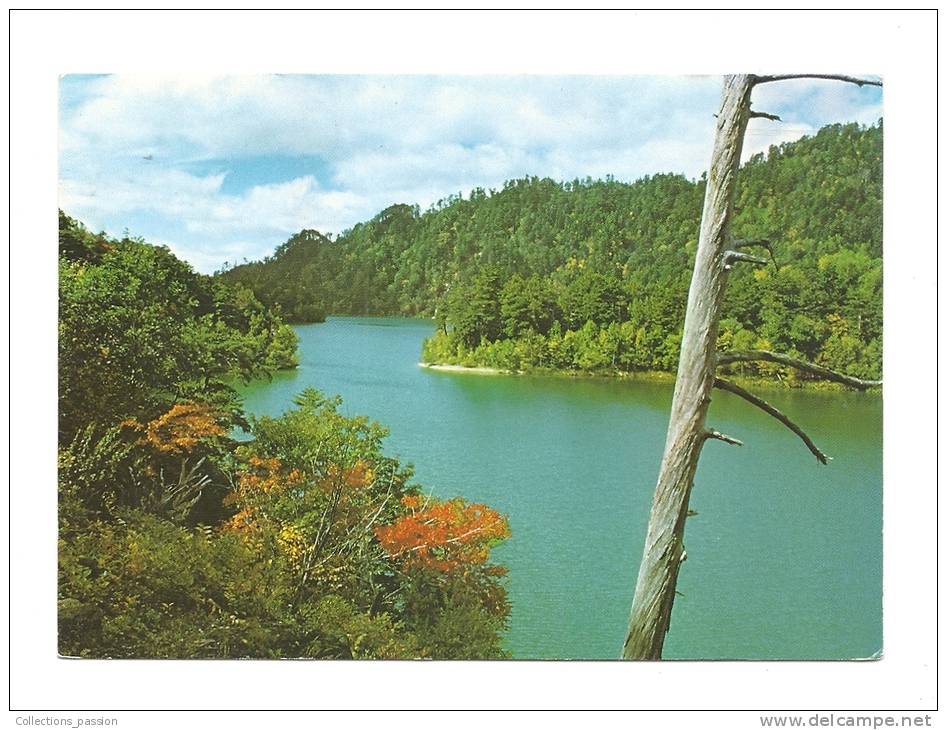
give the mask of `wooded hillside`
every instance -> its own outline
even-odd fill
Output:
[[[427,359],[516,368],[535,366],[583,370],[673,370],[697,235],[704,184],[678,175],[653,175],[632,183],[584,179],[562,183],[536,178],[509,181],[498,191],[473,190],[467,197],[450,196],[423,213],[415,206],[396,204],[333,239],[313,231],[301,231],[264,261],[240,265],[222,274],[225,279],[248,284],[263,302],[279,304],[289,321],[317,321],[327,314],[437,315],[446,330],[428,346]],[[734,271],[721,329],[721,347],[779,349],[865,377],[880,377],[882,301],[882,122],[875,126],[833,125],[799,141],[771,148],[747,162],[740,176],[735,236],[772,241],[774,263],[763,269]]]

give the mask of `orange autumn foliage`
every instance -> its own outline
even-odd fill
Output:
[[[256,529],[256,525],[253,518],[253,512],[251,508],[244,508],[238,512],[224,524],[224,529],[236,532],[241,532],[245,533],[250,532]]]
[[[358,459],[352,467],[344,468],[334,464],[329,465],[320,483],[321,487],[327,491],[341,487],[346,491],[357,490],[370,486],[374,480],[374,471],[368,463]]]
[[[459,498],[443,502],[429,499],[423,506],[419,497],[409,495],[402,498],[402,504],[411,511],[391,524],[375,528],[376,537],[389,555],[403,560],[407,563],[447,572],[464,565],[479,565],[487,560],[491,544],[510,536],[507,520],[496,511],[482,504],[469,504]]]
[[[305,475],[298,469],[286,470],[278,458],[262,458],[252,455],[247,462],[248,468],[239,474],[235,490],[224,497],[223,502],[225,506],[239,505],[243,508],[225,524],[228,529],[240,532],[253,530],[256,511],[254,504],[260,496],[274,495],[303,482]]]
[[[274,457],[264,459],[253,455],[248,461],[249,468],[241,473],[238,480],[238,491],[244,496],[251,496],[255,494],[264,494],[277,493],[301,483],[305,477],[299,469],[285,470],[280,460]]]
[[[359,460],[351,467],[343,471],[342,477],[346,485],[353,489],[359,489],[370,486],[374,480],[374,472],[367,462]]]
[[[122,426],[129,427],[143,434],[137,444],[151,447],[161,454],[185,454],[190,452],[204,439],[221,436],[227,432],[219,423],[217,416],[211,408],[203,404],[189,403],[175,404],[171,409],[157,418],[143,425],[133,418],[122,422]]]
[[[240,511],[227,522],[227,529],[247,533],[256,529],[258,516],[268,510],[263,506],[272,500],[279,501],[290,489],[303,488],[291,498],[301,503],[307,503],[315,497],[315,493],[306,493],[306,474],[298,468],[289,469],[276,457],[261,457],[253,455],[246,459],[244,469],[239,473],[234,490],[224,497],[223,504],[227,506],[236,506]],[[366,461],[358,460],[350,467],[344,468],[334,464],[329,465],[324,476],[309,483],[323,495],[338,490],[336,507],[334,511],[336,520],[344,521],[349,510],[349,501],[354,494],[369,487],[374,483],[375,475],[371,465]],[[355,518],[361,517],[356,508]]]

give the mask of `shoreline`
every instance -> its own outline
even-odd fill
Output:
[[[549,377],[567,379],[596,379],[628,381],[633,380],[673,383],[676,378],[674,374],[658,371],[628,371],[600,372],[533,367],[527,370],[515,370],[476,365],[470,366],[454,364],[418,362],[418,366],[426,369],[464,374],[506,376],[528,376]]]
[[[520,376],[524,375],[576,379],[601,379],[623,381],[641,381],[673,384],[676,380],[676,374],[662,371],[628,371],[598,372],[570,370],[560,370],[549,368],[532,368],[528,370],[512,370],[481,366],[469,366],[453,364],[418,362],[418,366],[426,369],[444,372],[475,375],[508,376]],[[846,392],[882,395],[883,386],[870,388],[863,391],[830,381],[818,380],[795,380],[791,381],[748,375],[728,374],[727,379],[744,386],[769,391]]]
[[[439,371],[478,375],[516,375],[523,374],[523,371],[515,371],[479,366],[467,366],[452,364],[429,363],[419,362],[418,366],[422,368]]]

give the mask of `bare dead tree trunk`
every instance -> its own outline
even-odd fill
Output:
[[[726,76],[707,184],[695,265],[689,292],[679,364],[665,449],[655,493],[642,563],[639,572],[628,632],[623,651],[624,658],[659,659],[668,627],[679,568],[684,556],[683,537],[690,493],[701,449],[706,437],[705,420],[715,375],[715,351],[719,317],[729,265],[726,256],[732,206],[745,129],[749,120],[752,79],[749,75]]]
[[[738,250],[755,244],[730,239],[730,225],[744,135],[750,117],[779,121],[775,115],[751,111],[751,93],[755,84],[801,77],[825,78],[877,86],[880,82],[833,75],[789,75],[765,77],[734,75],[725,77],[721,105],[717,117],[716,136],[709,170],[694,270],[689,291],[679,363],[665,448],[656,488],[622,657],[627,659],[660,660],[665,636],[668,630],[680,565],[686,558],[683,542],[689,499],[704,440],[712,438],[739,445],[738,440],[707,428],[705,422],[713,387],[724,387],[736,393],[735,386],[716,378],[718,325],[728,272],[737,261],[763,265],[768,262]],[[823,464],[827,459],[798,426],[770,405],[741,389],[740,395],[777,418],[801,437]],[[776,353],[754,351],[731,357],[729,361],[767,360],[813,372],[816,366]],[[756,243],[769,249],[768,240]],[[866,387],[877,383],[861,381]]]

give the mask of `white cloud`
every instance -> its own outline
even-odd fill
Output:
[[[796,79],[759,85],[753,91],[753,106],[755,110],[776,114],[781,117],[781,121],[775,122],[763,119],[750,120],[743,155],[744,160],[759,152],[765,152],[770,146],[795,141],[804,136],[814,134],[821,127],[827,124],[852,121],[865,125],[875,124],[882,115],[882,106],[875,93],[867,94],[864,89],[854,85],[830,80],[804,79]]]
[[[169,246],[194,261],[201,242],[221,251],[216,263],[225,260],[231,237],[253,234],[259,239],[277,243],[304,227],[332,231],[347,226],[354,216],[365,215],[366,200],[351,192],[321,191],[311,176],[305,176],[282,183],[254,186],[238,195],[220,193],[223,174],[199,177],[171,170],[142,176],[136,179],[102,177],[95,183],[66,179],[60,185],[60,207],[91,223],[96,228],[102,226],[101,221],[136,212],[173,219],[191,236],[189,241],[168,242]],[[248,251],[254,257],[266,252],[258,243]],[[149,240],[163,240],[165,236],[150,234]]]
[[[611,174],[626,181],[657,172],[680,172],[695,178],[707,166],[719,93],[719,79],[708,77],[570,77],[274,76],[218,77],[149,75],[104,77],[63,81],[70,103],[62,108],[60,133],[61,201],[67,212],[96,226],[124,221],[133,233],[166,241],[201,268],[212,268],[236,252],[258,258],[303,226],[336,233],[396,202],[428,205],[445,196],[478,186],[498,188],[508,179],[529,174],[564,179]],[[813,131],[825,123],[852,119],[868,124],[881,115],[879,99],[841,83],[795,81],[758,87],[754,107],[784,116],[785,124],[752,122],[745,155]],[[265,160],[269,155],[323,160],[321,170],[295,171],[284,179],[249,179],[242,189],[227,187],[228,174],[247,159]]]

